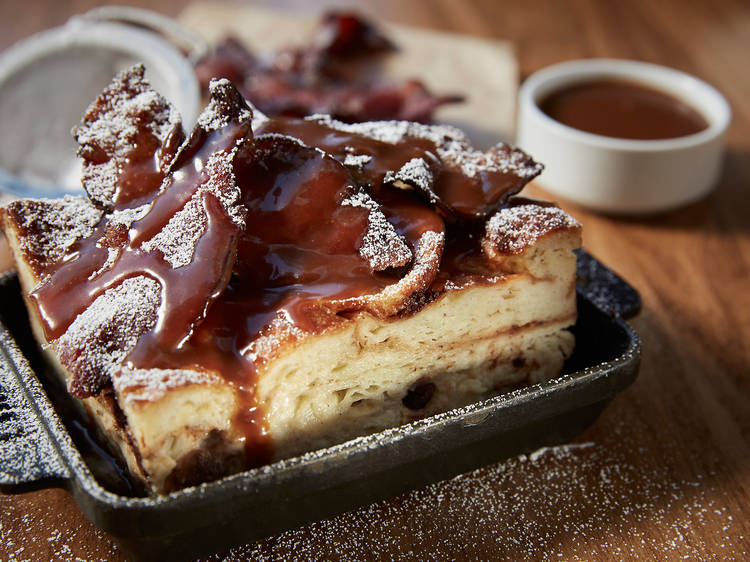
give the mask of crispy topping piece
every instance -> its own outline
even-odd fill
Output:
[[[204,197],[208,194],[213,196],[238,230],[244,227],[245,209],[238,205],[241,195],[234,181],[233,162],[236,147],[228,152],[217,152],[208,156],[202,171],[203,181],[182,208],[174,213],[165,226],[156,235],[142,243],[141,248],[144,252],[161,251],[165,261],[174,269],[186,266],[193,261],[198,242],[208,227],[209,219],[204,203]]]
[[[92,202],[101,207],[109,209],[117,205],[125,205],[135,200],[147,198],[158,190],[184,137],[181,121],[177,113],[167,101],[153,90],[144,78],[145,67],[139,64],[118,74],[111,83],[89,107],[80,124],[72,130],[79,145],[78,155],[84,160],[82,183]]]
[[[437,179],[440,173],[441,162],[432,152],[427,152],[421,157],[415,157],[408,161],[395,172],[389,170],[384,177],[384,184],[400,189],[415,192],[424,200],[440,211],[442,216],[451,217],[455,215],[454,211],[448,206],[443,201],[434,191]]]
[[[391,184],[400,189],[415,189],[425,196],[430,203],[434,205],[439,204],[439,199],[433,190],[435,179],[435,168],[438,163],[434,155],[430,155],[425,157],[413,158],[405,163],[400,169],[394,172],[389,170],[386,174],[384,179],[385,183]]]
[[[242,99],[226,80],[212,84],[211,101],[199,118],[198,125],[175,160],[176,165],[164,191],[156,197],[148,213],[132,225],[127,259],[120,258],[124,270],[143,268],[156,272],[162,284],[166,301],[160,312],[160,329],[158,334],[152,334],[152,343],[139,346],[138,353],[142,359],[150,348],[177,348],[190,337],[196,324],[202,320],[210,304],[220,295],[229,279],[236,249],[237,237],[245,225],[245,210],[240,204],[240,192],[234,177],[234,158],[240,146],[251,139],[250,122],[252,115]],[[160,255],[170,268],[159,267],[154,255]],[[188,153],[193,158],[186,162]]]
[[[402,312],[416,296],[427,291],[438,272],[445,242],[445,234],[427,230],[421,235],[416,245],[414,263],[406,275],[377,293],[345,299],[335,300],[327,305],[338,314],[347,311],[365,310],[378,317],[385,318]]]
[[[92,204],[84,197],[67,195],[62,199],[31,199],[11,201],[1,210],[17,230],[19,247],[26,261],[38,277],[43,278],[46,274],[47,269],[72,250],[78,242],[92,234],[104,213]]]
[[[201,114],[198,120],[199,127],[208,132],[218,131],[234,123],[250,123],[253,117],[252,112],[242,96],[233,84],[225,79],[216,79],[211,81],[209,87],[210,103]]]
[[[448,126],[426,125],[403,121],[386,121],[351,124],[339,122],[325,115],[317,115],[306,118],[333,130],[365,137],[399,147],[410,141],[426,141],[432,150],[428,150],[420,157],[411,158],[397,170],[386,173],[384,181],[395,184],[399,182],[410,185],[443,211],[449,209],[454,213],[467,218],[487,216],[541,172],[544,167],[522,151],[501,143],[484,152],[474,149],[465,135],[458,129]]]
[[[104,292],[81,314],[77,317],[57,343],[61,363],[69,370],[72,376],[68,383],[70,394],[83,398],[95,395],[108,385],[111,377],[142,335],[154,327],[161,299],[161,288],[158,282],[145,276],[127,278],[119,285]]]
[[[408,264],[412,258],[412,254],[403,237],[396,232],[395,228],[386,218],[380,206],[366,192],[359,192],[341,202],[344,206],[360,207],[368,210],[368,226],[359,249],[360,255],[368,261],[373,271],[382,271],[389,268],[397,268]]]
[[[491,259],[506,255],[520,254],[528,247],[534,244],[537,240],[554,231],[572,229],[580,229],[580,223],[558,207],[527,203],[502,209],[496,213],[487,221],[482,246],[483,251]]]
[[[435,126],[403,121],[384,121],[350,124],[335,120],[327,115],[314,115],[301,120],[273,118],[262,125],[262,131],[282,133],[297,137],[309,145],[319,147],[349,165],[357,179],[377,191],[382,184],[403,189],[410,188],[438,209],[445,218],[452,221],[471,221],[489,216],[542,171],[543,166],[535,162],[521,150],[502,144],[483,152],[476,150],[461,131],[449,126]],[[378,194],[373,193],[374,199],[379,200]]]

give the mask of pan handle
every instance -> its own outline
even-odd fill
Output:
[[[6,491],[22,491],[33,486],[53,485],[53,481],[69,479],[71,474],[51,436],[52,429],[42,419],[58,419],[41,386],[13,341],[0,324],[0,488]]]
[[[622,278],[583,249],[576,250],[577,258],[577,289],[598,307],[614,316],[619,316],[625,319],[635,316],[641,309],[641,298],[638,292]]]

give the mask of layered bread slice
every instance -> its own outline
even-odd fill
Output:
[[[575,322],[575,250],[580,244],[580,225],[557,207],[514,196],[542,168],[520,150],[502,144],[480,153],[456,129],[399,122],[344,124],[323,116],[269,120],[251,110],[228,81],[213,82],[210,103],[188,136],[168,103],[150,89],[139,66],[120,74],[91,106],[76,133],[84,166],[82,180],[87,196],[50,200],[17,200],[1,210],[2,225],[12,247],[35,335],[52,365],[135,478],[153,492],[162,493],[467,404],[515,386],[556,377],[575,342],[567,328]]]

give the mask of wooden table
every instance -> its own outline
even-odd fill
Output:
[[[644,219],[617,219],[566,206],[584,224],[584,246],[638,287],[645,308],[632,323],[643,339],[643,363],[638,381],[611,404],[597,422],[576,441],[579,446],[555,449],[484,468],[468,475],[235,550],[228,558],[375,559],[394,557],[417,559],[675,559],[684,557],[746,559],[750,556],[750,199],[750,4],[741,0],[716,2],[643,1],[623,3],[587,0],[567,2],[528,0],[500,1],[396,1],[358,2],[365,13],[401,23],[511,40],[517,45],[522,76],[563,59],[602,56],[639,59],[683,69],[710,82],[726,95],[734,111],[723,178],[714,193],[701,202],[665,215]],[[49,490],[0,497],[0,559],[120,559],[109,538],[89,525],[65,491]],[[61,24],[73,13],[88,10],[95,1],[0,3],[0,49],[39,29]],[[176,16],[188,2],[176,0],[157,3],[162,12]],[[280,3],[284,9],[307,6],[301,0]],[[152,8],[156,2],[138,2]]]

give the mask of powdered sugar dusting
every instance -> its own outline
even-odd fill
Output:
[[[356,123],[346,123],[333,119],[330,115],[322,114],[315,114],[304,118],[335,130],[351,134],[359,135],[388,144],[397,144],[411,137],[429,140],[437,144],[441,144],[447,139],[468,145],[469,141],[463,132],[454,127],[443,125],[427,125],[406,121],[376,121]]]
[[[210,100],[208,105],[200,115],[197,124],[206,131],[217,131],[235,122],[252,122],[253,114],[242,97],[231,82],[226,79],[213,79],[209,86]]]
[[[445,125],[427,125],[404,121],[381,121],[350,124],[337,121],[326,115],[316,114],[305,118],[338,131],[359,135],[389,144],[397,144],[410,138],[426,140],[434,144],[437,155],[446,166],[460,169],[463,174],[471,178],[477,177],[481,172],[499,172],[515,176],[528,181],[543,171],[543,165],[537,163],[522,151],[501,143],[485,152],[474,149],[465,134],[457,128]]]
[[[161,398],[172,389],[192,385],[216,384],[223,380],[217,375],[201,371],[185,369],[136,369],[125,366],[114,373],[112,379],[115,390],[118,394],[120,399],[127,403],[142,401],[154,401]]]
[[[180,117],[168,102],[152,89],[144,77],[145,67],[137,65],[118,74],[111,83],[89,107],[80,125],[73,129],[73,133],[80,146],[78,153],[84,160],[82,184],[93,202],[105,207],[113,206],[119,178],[128,163],[128,158],[135,148],[137,140],[142,131],[149,131],[162,145],[174,130],[181,129]],[[171,157],[159,162],[159,168],[165,173]]]
[[[118,210],[114,210],[105,217],[107,224],[107,229],[120,229],[127,231],[135,221],[139,220],[145,216],[150,208],[150,204],[145,204],[134,208]],[[107,257],[104,264],[96,271],[89,276],[89,280],[96,278],[104,272],[112,268],[121,254],[122,248],[105,243],[105,240],[101,239],[97,243],[98,247],[107,247]]]
[[[77,562],[114,561],[125,560],[123,555],[106,533],[96,528],[75,505],[69,493],[61,488],[50,488],[24,494],[0,495],[0,559],[9,562],[22,562],[48,560]]]
[[[133,223],[145,216],[150,208],[150,203],[147,203],[134,208],[126,209],[120,209],[114,210],[106,216],[110,225],[122,225],[124,228],[129,229]]]
[[[192,262],[196,246],[208,226],[208,216],[203,203],[204,197],[208,192],[217,199],[230,219],[240,228],[244,228],[246,210],[239,203],[241,195],[234,173],[233,163],[237,150],[246,137],[240,135],[240,140],[228,150],[217,150],[208,156],[202,166],[196,190],[184,206],[173,215],[161,231],[140,246],[147,253],[158,249],[172,268],[184,267]],[[252,119],[252,113],[233,85],[226,79],[212,81],[210,87],[210,101],[199,117],[197,127],[192,136],[199,134],[199,128],[207,132],[218,131],[232,125],[247,126]],[[192,144],[188,139],[175,160],[179,161],[186,150],[191,150]],[[169,181],[194,181],[188,178],[175,179],[173,173]],[[175,188],[172,184],[165,189]]]
[[[514,176],[529,181],[541,173],[544,165],[535,162],[523,152],[503,144],[499,144],[487,151],[483,152],[468,148],[452,140],[444,146],[438,147],[437,151],[443,162],[461,169],[462,173],[469,177],[477,177],[482,172],[497,172]]]
[[[560,208],[556,207],[533,204],[524,204],[501,209],[487,221],[483,246],[489,256],[497,253],[506,254],[518,254],[546,234],[560,229],[577,229],[581,227],[577,221]]]
[[[681,459],[674,464],[684,466],[685,451],[665,450],[665,458],[650,456],[642,446],[641,434],[628,424],[616,423],[614,430],[604,441],[575,443],[539,449],[409,493],[207,558],[216,561],[300,559],[399,560],[590,560],[594,558],[639,560],[710,559],[747,560],[748,544],[742,526],[721,499],[720,483],[712,471],[681,477],[667,459]]]
[[[573,443],[559,446],[549,447],[542,447],[533,452],[528,455],[528,460],[535,464],[541,457],[548,454],[561,455],[569,455],[573,450],[580,449],[586,449],[594,446],[594,442],[586,442],[584,443]],[[521,458],[523,458],[522,454]]]
[[[372,157],[368,155],[361,154],[347,153],[344,159],[343,163],[345,166],[357,169],[361,169],[370,162],[372,161]]]
[[[242,355],[252,362],[258,364],[262,363],[273,358],[281,345],[285,342],[301,339],[305,336],[305,332],[298,327],[290,315],[287,310],[278,310],[268,326],[262,330],[260,336],[251,342],[245,349],[241,350]]]
[[[90,236],[103,216],[103,212],[90,203],[86,197],[66,195],[63,199],[30,199],[13,201],[4,208],[9,217],[19,228],[19,246],[26,258],[39,272],[65,255],[76,242]]]
[[[416,243],[415,254],[412,265],[407,274],[397,282],[387,286],[378,293],[345,299],[335,302],[340,308],[365,309],[380,317],[386,317],[394,315],[409,305],[409,301],[414,295],[427,289],[434,279],[438,271],[444,247],[445,237],[443,232],[425,231]]]
[[[202,203],[201,193],[197,191],[182,209],[173,216],[161,231],[141,245],[141,249],[147,253],[158,249],[163,255],[165,260],[175,269],[188,265],[192,262],[197,243],[207,227],[208,219]]]
[[[369,210],[368,221],[368,227],[359,250],[360,255],[369,262],[371,268],[375,271],[380,271],[406,265],[412,258],[412,254],[404,239],[396,231],[394,227],[386,218],[378,204],[366,192],[359,192],[342,201],[342,205],[363,208]]]
[[[229,154],[222,152],[213,153],[206,161],[202,171],[203,182],[181,210],[175,213],[161,231],[152,238],[144,242],[141,247],[146,252],[157,250],[161,251],[165,259],[174,269],[188,265],[192,262],[196,246],[208,225],[208,217],[203,204],[203,198],[206,193],[211,193],[221,203],[230,219],[241,228],[244,228],[244,208],[238,204],[241,194],[235,180],[232,162],[236,151],[236,146]]]
[[[107,384],[120,364],[135,346],[139,337],[155,325],[161,300],[161,285],[150,277],[138,276],[126,279],[115,287],[106,291],[76,318],[64,334],[54,342],[61,361],[73,375],[69,383],[71,393],[78,396],[93,395]]]
[[[439,203],[439,199],[433,190],[434,179],[434,175],[430,165],[424,158],[413,158],[404,164],[397,172],[389,171],[385,174],[384,183],[389,183],[400,188],[409,187],[413,187],[419,190],[427,198],[430,203],[434,205]]]

